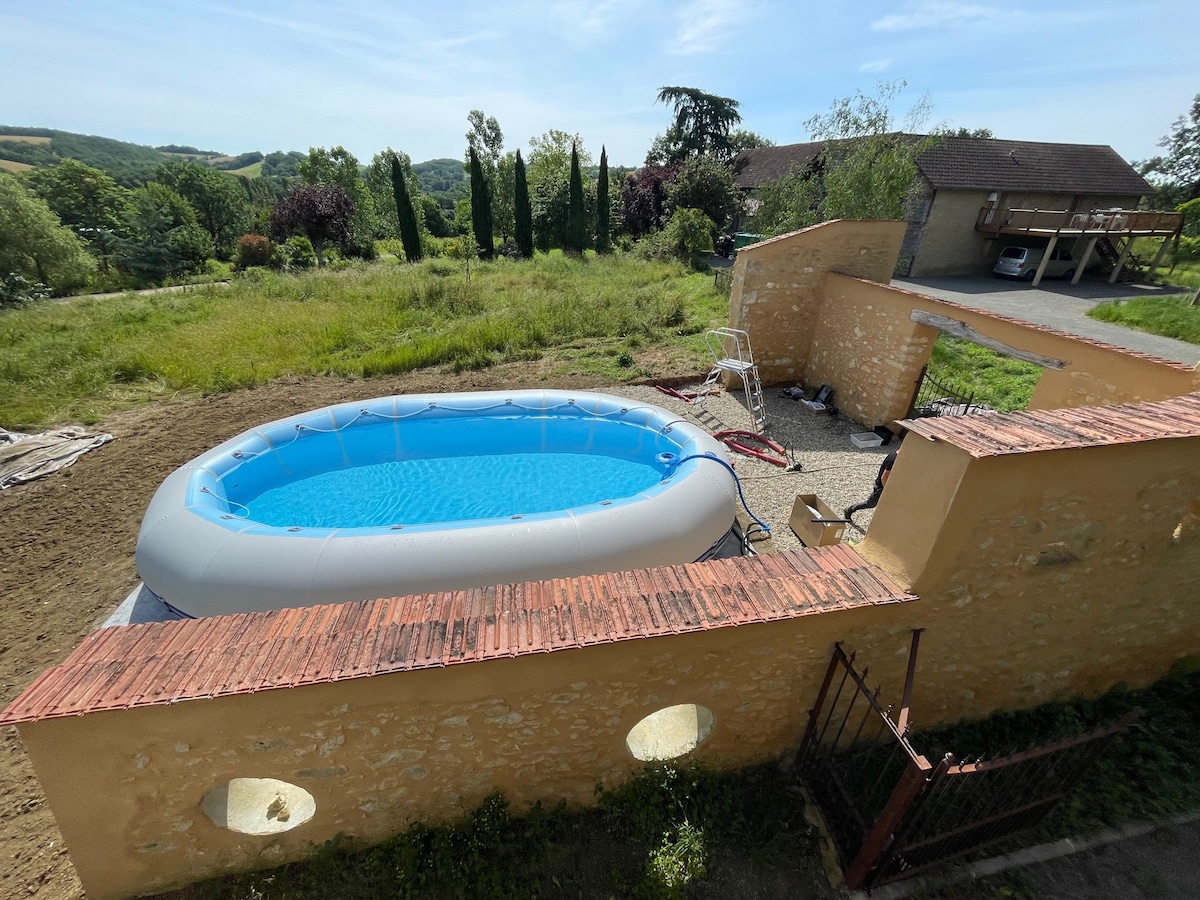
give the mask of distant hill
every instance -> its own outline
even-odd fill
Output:
[[[297,176],[296,164],[308,156],[298,151],[250,152],[232,155],[213,150],[202,150],[190,145],[172,144],[154,147],[53,129],[0,125],[0,170],[18,172],[41,166],[51,166],[64,158],[71,158],[107,172],[122,186],[135,187],[153,179],[155,171],[164,161],[187,159],[240,176],[252,178],[274,176],[285,178]],[[469,183],[461,160],[441,158],[413,165],[424,191],[432,196],[446,209],[453,209],[455,201],[469,196]]]
[[[50,166],[64,158],[72,158],[107,172],[119,183],[129,187],[142,183],[152,177],[154,169],[164,161],[165,156],[154,148],[96,136],[91,136],[50,129],[13,127],[0,125],[0,159],[32,166]]]
[[[157,148],[101,137],[50,129],[0,125],[0,170],[23,171],[31,167],[51,166],[64,158],[71,158],[107,172],[122,186],[134,187],[151,180],[158,166],[168,160],[187,159],[238,175],[257,177],[261,175],[295,176],[295,163],[307,155],[296,151],[277,151],[265,155],[257,150],[230,156],[218,151],[202,150],[186,145],[165,145]]]
[[[469,198],[470,194],[469,180],[462,159],[439,158],[412,165],[423,191],[435,199],[444,210],[453,210],[456,200]]]

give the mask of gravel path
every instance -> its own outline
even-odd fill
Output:
[[[814,413],[798,402],[782,396],[778,389],[766,390],[767,428],[765,434],[789,450],[801,468],[793,473],[749,456],[729,453],[751,511],[771,527],[772,538],[757,545],[760,551],[795,549],[803,546],[787,524],[797,493],[814,493],[839,514],[850,504],[865,500],[870,494],[878,468],[890,448],[858,450],[851,445],[850,435],[868,430],[844,418]],[[613,388],[609,392],[666,408],[712,432],[724,429],[754,429],[741,392],[722,392],[693,405],[663,394],[649,385]],[[852,544],[861,540],[873,514],[873,509],[855,514],[854,525],[847,527],[845,539]]]

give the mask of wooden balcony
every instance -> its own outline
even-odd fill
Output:
[[[1069,237],[1073,236],[1152,237],[1172,237],[1182,229],[1183,213],[1116,209],[1096,210],[1048,210],[1015,208],[1005,209],[986,206],[980,209],[975,226],[977,231],[994,234],[1007,234]]]

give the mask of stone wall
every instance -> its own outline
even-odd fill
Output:
[[[748,331],[762,378],[767,385],[801,380],[808,366],[811,338],[821,311],[811,300],[828,271],[837,271],[884,283],[890,280],[905,228],[904,222],[874,222],[837,220],[740,249],[732,275],[730,326]]]

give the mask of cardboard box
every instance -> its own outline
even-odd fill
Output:
[[[795,500],[789,523],[796,536],[808,547],[822,546],[840,543],[843,538],[846,526],[840,513],[834,511],[815,494],[798,494]],[[818,520],[838,520],[835,522],[827,522]]]

